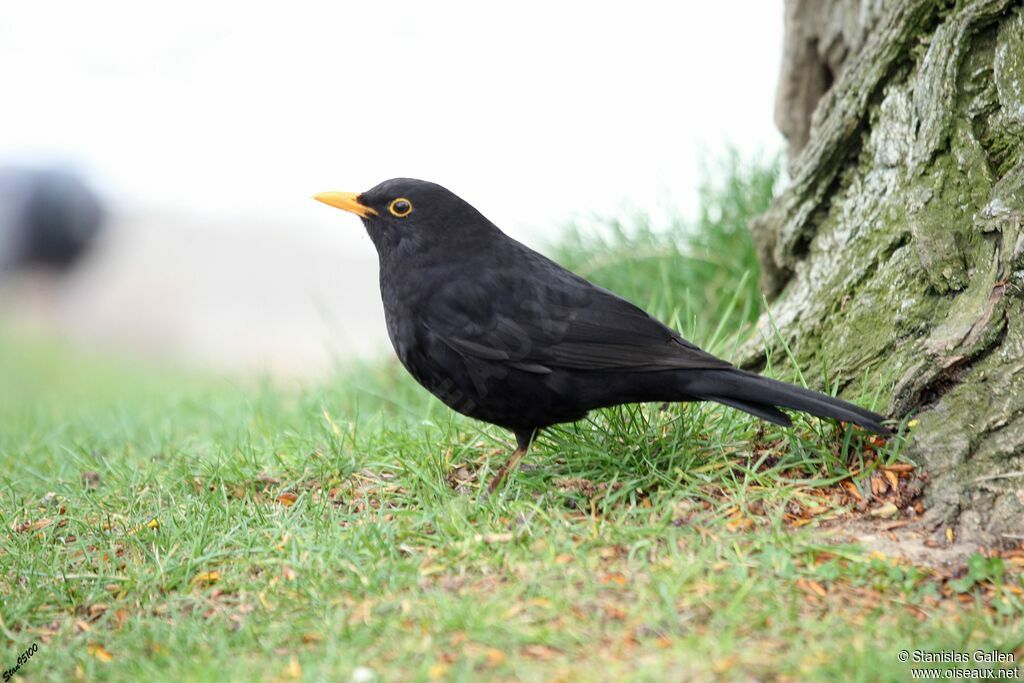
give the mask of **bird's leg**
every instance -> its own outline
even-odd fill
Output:
[[[501,485],[504,480],[517,468],[521,460],[528,450],[525,448],[517,448],[508,460],[491,480],[488,486],[488,491],[493,494]]]
[[[538,430],[532,430],[528,431],[516,431],[517,447],[507,462],[501,468],[489,483],[488,490],[492,494],[500,487],[502,483],[510,474],[516,470],[520,462],[527,452],[532,441]]]

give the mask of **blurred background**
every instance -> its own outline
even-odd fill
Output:
[[[0,11],[0,327],[53,336],[78,346],[227,372],[310,378],[344,357],[390,355],[380,309],[374,250],[357,219],[309,199],[324,190],[362,191],[389,177],[410,176],[437,181],[470,201],[507,232],[543,250],[567,226],[646,213],[655,229],[695,213],[701,168],[728,146],[751,153],[782,148],[771,116],[782,45],[782,0],[731,0],[715,3],[534,3],[294,2],[276,9],[243,2],[202,3],[185,0],[166,7],[128,1],[4,3]]]

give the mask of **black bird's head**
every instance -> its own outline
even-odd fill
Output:
[[[493,224],[468,203],[442,186],[431,182],[407,178],[396,178],[385,181],[362,193],[327,192],[314,195],[314,199],[360,216],[368,233],[382,258],[398,250],[405,253],[425,250],[437,246],[441,247],[463,245],[468,241],[501,232]]]

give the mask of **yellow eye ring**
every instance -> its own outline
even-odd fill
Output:
[[[400,197],[393,200],[389,205],[388,209],[390,213],[396,217],[403,218],[409,215],[413,209],[413,205],[408,199]]]

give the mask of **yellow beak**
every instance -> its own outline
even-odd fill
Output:
[[[377,211],[359,202],[357,193],[341,192],[324,192],[313,196],[314,199],[334,207],[357,214],[361,217],[365,218],[378,215]]]

